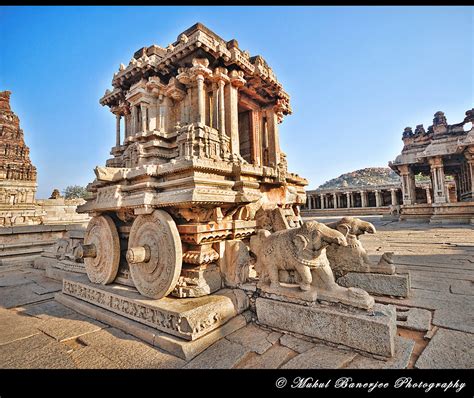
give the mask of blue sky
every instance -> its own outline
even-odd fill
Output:
[[[174,41],[179,33],[199,21],[227,40],[237,39],[241,48],[265,58],[291,97],[293,112],[280,126],[281,147],[288,157],[289,169],[309,179],[311,189],[342,173],[369,166],[384,166],[398,154],[402,148],[401,135],[404,127],[424,123],[425,128],[432,123],[433,113],[444,110],[449,123],[459,123],[464,117],[464,112],[474,106],[473,67],[474,47],[473,7],[175,7],[0,7],[0,90],[12,90],[12,106],[20,118],[32,159],[38,170],[38,198],[47,197],[55,187],[62,190],[68,185],[85,185],[94,179],[93,167],[104,164],[115,138],[115,117],[98,102],[121,63],[127,64],[136,49],[153,44],[165,46]]]

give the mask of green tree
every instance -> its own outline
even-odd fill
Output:
[[[68,186],[64,189],[63,193],[65,198],[68,199],[84,198],[87,194],[87,192],[86,188],[78,185],[74,185],[72,186]]]

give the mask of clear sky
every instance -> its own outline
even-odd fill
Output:
[[[21,119],[27,145],[31,148],[31,158],[38,170],[38,198],[48,197],[54,187],[62,190],[68,185],[85,185],[94,179],[93,167],[104,164],[115,141],[115,117],[98,102],[121,63],[127,64],[137,49],[154,44],[165,46],[174,41],[179,33],[199,21],[227,40],[237,39],[241,48],[265,58],[291,97],[293,115],[286,117],[280,127],[281,148],[288,156],[289,169],[309,179],[311,189],[342,173],[365,167],[384,166],[398,154],[402,148],[401,135],[404,127],[423,123],[428,128],[436,111],[444,111],[450,124],[461,122],[465,111],[474,106],[473,68],[474,44],[473,7],[168,7],[0,7],[0,90],[12,90],[12,107]]]

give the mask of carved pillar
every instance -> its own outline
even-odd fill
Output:
[[[350,193],[348,192],[345,193],[346,197],[346,207],[349,208],[350,208]]]
[[[391,193],[391,205],[395,205],[399,204],[397,202],[396,190],[394,189],[390,189]]]
[[[279,161],[279,147],[278,124],[278,117],[276,113],[273,108],[268,108],[266,111],[268,130],[268,158],[269,166],[274,167],[278,165]]]
[[[137,133],[138,131],[138,110],[137,106],[133,106],[132,109],[132,129],[131,133],[132,135]]]
[[[360,190],[362,191],[360,191],[361,199],[361,207],[367,207],[367,193],[368,192]]]
[[[380,207],[382,206],[381,197],[381,192],[378,190],[373,191],[375,192],[376,206],[376,207]]]
[[[412,170],[409,165],[400,165],[399,168],[401,175],[402,186],[403,202],[404,205],[410,205],[415,204],[416,195],[415,194],[415,178]]]
[[[141,103],[143,104],[140,104],[141,114],[141,130],[143,133],[147,131],[148,130],[147,125],[148,121],[147,114],[147,108],[146,104]]]
[[[121,138],[120,125],[121,115],[117,113],[116,116],[116,146],[120,146]]]
[[[333,193],[333,208],[337,208],[337,197],[336,193]]]
[[[230,83],[225,86],[226,91],[225,95],[227,102],[226,106],[227,110],[226,115],[226,129],[227,133],[230,138],[231,152],[233,154],[240,154],[240,147],[238,125],[238,89],[243,86],[246,82],[243,78],[243,72],[234,70],[229,73]]]
[[[446,203],[447,201],[446,195],[445,178],[444,172],[443,161],[441,157],[434,157],[429,159],[431,170],[431,177],[433,189],[434,203]]]
[[[198,123],[205,124],[205,100],[204,81],[204,77],[201,73],[196,75],[197,89],[197,109],[196,122]]]
[[[310,195],[307,195],[307,206],[310,211],[312,208],[312,199]]]
[[[467,174],[466,172],[467,187],[466,192],[470,192],[468,201],[469,200],[474,202],[474,146],[472,146],[465,152],[465,156],[467,159]]]
[[[324,196],[323,194],[320,194],[321,208],[321,209],[325,209]]]
[[[131,125],[130,127],[131,121],[131,115],[129,110],[127,111],[126,109],[124,116],[124,139],[128,137],[131,133]]]

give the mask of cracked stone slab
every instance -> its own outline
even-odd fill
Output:
[[[115,328],[110,328],[83,335],[77,339],[88,346],[93,348],[102,355],[124,368],[145,369],[180,368],[185,365],[185,361],[159,349],[151,346],[120,330]]]
[[[448,328],[470,333],[474,333],[474,299],[470,306],[466,306],[459,308],[444,308],[435,310],[432,323],[437,326]]]
[[[50,317],[43,320],[38,329],[57,340],[58,341],[62,341],[81,336],[87,333],[91,333],[102,329],[108,327],[108,326],[90,318],[81,315],[76,313],[67,316],[67,318],[54,318]]]
[[[66,347],[62,344],[57,342],[53,339],[43,334],[37,334],[24,339],[19,340],[0,346],[0,368],[15,369],[33,369],[37,368],[56,369],[71,369],[76,368],[71,358]]]
[[[227,336],[227,339],[233,342],[241,345],[248,348],[248,349],[257,353],[262,354],[272,346],[272,343],[268,340],[269,332],[262,329],[253,324],[250,324]]]
[[[397,326],[412,330],[421,331],[426,331],[430,330],[431,326],[432,315],[430,311],[424,309],[405,307],[397,306],[396,309],[397,322]]]
[[[288,334],[284,334],[280,339],[280,344],[284,345],[290,349],[299,353],[303,353],[313,348],[314,344],[313,343],[293,336]]]
[[[23,316],[11,310],[0,308],[0,345],[3,345],[13,341],[25,338],[37,334],[41,333],[37,328],[42,322],[38,319],[27,315]]]
[[[415,367],[419,369],[431,369],[464,368],[469,369],[474,368],[474,334],[444,329],[440,328],[431,340],[416,362]]]
[[[245,356],[251,352],[248,348],[236,343],[230,341],[225,338],[215,343],[184,366],[184,369],[231,369],[241,361]]]
[[[464,295],[474,295],[474,282],[467,280],[465,281],[457,281],[451,284],[450,289],[451,293],[455,294]]]
[[[409,363],[415,344],[413,340],[408,339],[397,336],[395,342],[395,356],[386,361],[359,355],[356,356],[353,361],[348,364],[345,368],[350,369],[406,369]]]
[[[323,345],[316,345],[315,347],[297,356],[289,361],[280,368],[285,369],[335,369],[344,367],[344,365],[348,364],[357,354],[354,352],[338,349]]]
[[[278,345],[273,346],[262,355],[255,355],[244,363],[242,366],[238,366],[238,368],[247,369],[276,369],[278,368],[292,358],[297,355],[294,351],[284,346]]]

